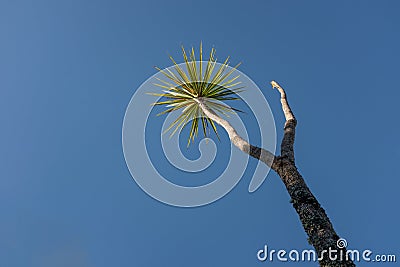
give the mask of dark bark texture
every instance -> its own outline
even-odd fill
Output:
[[[282,107],[286,120],[284,128],[284,136],[281,145],[281,156],[276,156],[271,168],[279,175],[285,186],[291,198],[291,202],[299,217],[304,229],[308,236],[309,243],[313,245],[319,257],[323,251],[327,251],[323,255],[322,260],[319,261],[320,266],[328,267],[352,267],[356,265],[346,257],[346,248],[338,248],[337,243],[339,237],[336,233],[325,211],[321,206],[306,184],[303,178],[297,169],[294,156],[294,151],[295,131],[297,122],[288,104],[285,92],[274,80],[271,85],[280,92]],[[329,249],[338,251],[332,255],[338,256],[336,260],[329,259]]]

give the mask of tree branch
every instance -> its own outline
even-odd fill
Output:
[[[250,144],[240,136],[229,122],[223,119],[218,115],[211,109],[206,104],[207,100],[201,97],[197,98],[194,99],[199,105],[199,106],[207,117],[211,119],[224,128],[227,132],[232,143],[243,152],[248,154],[253,157],[260,160],[270,167],[276,171],[278,167],[276,163],[275,156],[274,154],[267,150]]]
[[[272,87],[277,89],[280,92],[282,109],[286,120],[284,128],[284,134],[281,145],[281,156],[286,157],[292,162],[296,161],[295,160],[294,153],[295,130],[297,123],[297,121],[288,103],[285,91],[277,82],[271,81]]]

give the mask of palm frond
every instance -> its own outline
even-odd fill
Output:
[[[158,83],[154,83],[154,85],[163,89],[161,93],[149,93],[160,98],[160,100],[152,105],[165,106],[167,109],[156,115],[167,114],[178,110],[182,110],[181,114],[171,123],[165,132],[172,130],[171,136],[191,124],[188,141],[188,146],[198,135],[200,126],[202,131],[206,138],[210,133],[210,130],[214,131],[219,140],[219,136],[215,122],[206,116],[195,100],[195,98],[201,97],[206,99],[208,106],[217,113],[227,116],[230,114],[242,111],[220,103],[227,101],[241,99],[236,95],[244,89],[240,86],[239,75],[231,76],[238,67],[240,63],[230,69],[229,64],[229,58],[228,56],[222,64],[218,64],[215,56],[216,50],[212,48],[207,62],[203,67],[203,50],[202,43],[200,43],[199,57],[199,61],[196,61],[195,51],[193,47],[187,52],[183,46],[181,46],[184,64],[178,64],[172,56],[169,57],[173,63],[173,67],[165,69],[155,68],[164,75],[165,80],[157,77]]]

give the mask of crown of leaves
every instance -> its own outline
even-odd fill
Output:
[[[219,138],[215,122],[206,116],[196,100],[196,98],[201,98],[206,103],[207,107],[218,113],[228,116],[228,114],[237,111],[241,111],[220,102],[240,99],[237,95],[244,87],[238,87],[241,82],[237,80],[241,75],[232,75],[240,63],[229,69],[229,56],[222,64],[218,64],[215,55],[216,50],[212,47],[208,60],[203,62],[203,58],[202,43],[200,45],[199,61],[196,61],[195,51],[193,46],[188,55],[182,45],[182,51],[184,62],[183,64],[178,64],[171,55],[170,58],[173,63],[173,68],[161,69],[157,67],[155,68],[163,74],[165,79],[155,78],[160,82],[153,84],[163,89],[163,93],[150,93],[161,98],[152,105],[157,105],[166,106],[167,109],[157,115],[161,115],[182,109],[181,113],[171,124],[165,132],[172,130],[171,136],[179,130],[179,132],[191,122],[191,127],[187,145],[198,135],[200,124],[202,125],[204,136],[207,137],[211,128]]]

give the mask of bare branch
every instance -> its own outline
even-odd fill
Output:
[[[206,105],[206,100],[200,97],[199,98],[195,98],[195,100],[199,105],[199,106],[207,117],[211,119],[224,128],[227,132],[231,141],[237,148],[255,158],[260,160],[270,167],[276,171],[278,167],[275,160],[275,155],[269,151],[265,149],[254,146],[250,144],[240,136],[229,122],[223,119],[218,115],[211,109]]]
[[[287,100],[286,94],[283,88],[275,81],[271,81],[271,83],[272,87],[277,89],[280,92],[281,96],[281,101],[282,107],[285,117],[286,121],[293,120],[295,120],[295,118],[291,110]]]
[[[295,129],[297,124],[297,121],[288,103],[285,91],[276,81],[271,81],[272,87],[277,89],[280,92],[282,109],[286,120],[284,128],[284,136],[282,140],[281,147],[281,156],[286,157],[293,162],[295,161],[294,154]]]

